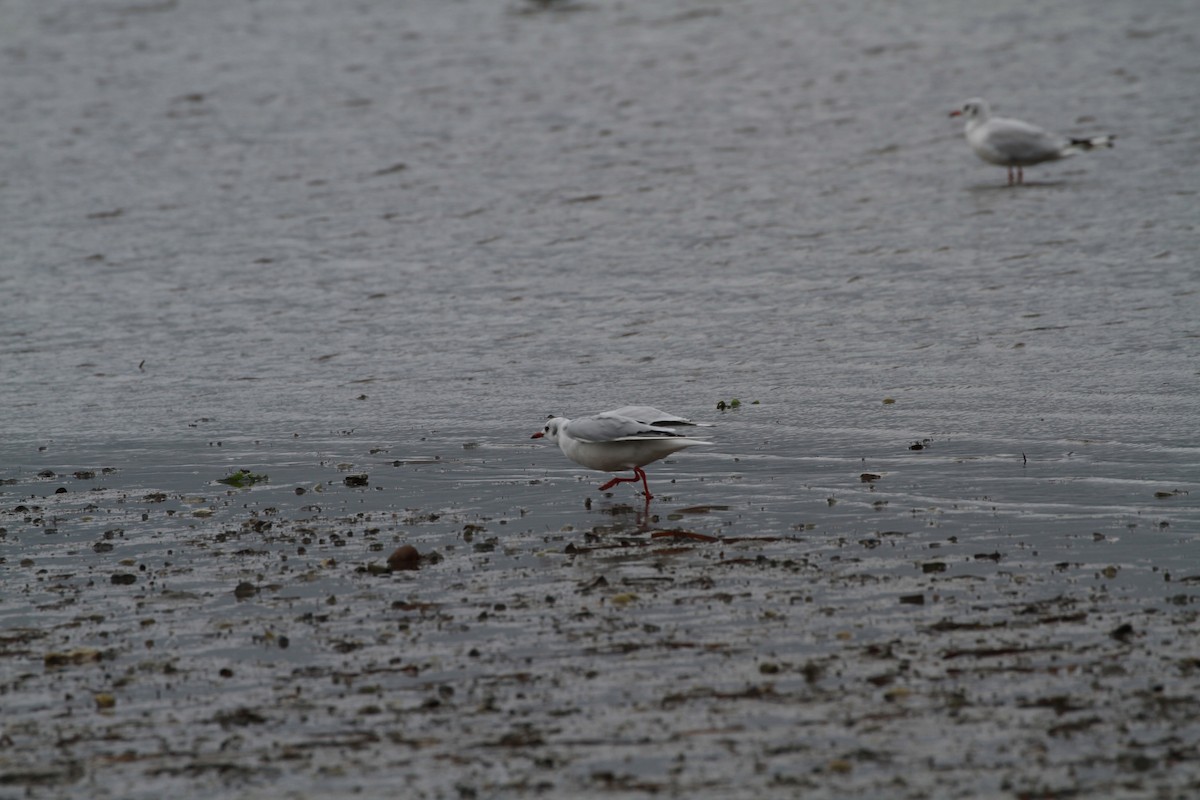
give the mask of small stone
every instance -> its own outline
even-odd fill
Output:
[[[236,709],[219,712],[214,716],[213,721],[219,724],[223,728],[263,724],[267,722],[266,718],[253,709],[244,707]],[[221,670],[222,676],[228,670]]]
[[[82,647],[66,652],[53,652],[43,655],[44,666],[50,668],[98,662],[102,660],[103,654],[98,649],[87,647]]]
[[[419,568],[420,559],[420,555],[418,551],[414,546],[406,544],[399,547],[387,558],[387,563],[390,569],[394,571],[405,570],[414,570]]]
[[[1109,633],[1111,637],[1123,643],[1128,643],[1130,639],[1134,636],[1135,631],[1132,625],[1128,623],[1124,623]]]

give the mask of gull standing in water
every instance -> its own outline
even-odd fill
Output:
[[[1107,135],[1085,138],[1072,138],[1053,133],[1020,120],[991,116],[989,105],[982,99],[974,98],[965,102],[961,108],[951,112],[950,117],[965,117],[965,136],[972,149],[984,161],[1008,168],[1008,185],[1023,184],[1023,167],[1070,157],[1077,153],[1099,148],[1111,148],[1116,137]]]
[[[551,417],[542,429],[530,438],[546,438],[556,443],[569,459],[591,469],[608,472],[632,470],[635,477],[615,477],[599,487],[602,492],[622,482],[642,482],[647,502],[653,499],[643,467],[687,447],[711,444],[707,440],[692,438],[675,430],[673,426],[698,424],[648,406],[628,406],[617,410],[575,419]],[[659,426],[640,420],[635,416],[658,417]],[[622,414],[617,411],[628,412],[636,416]]]

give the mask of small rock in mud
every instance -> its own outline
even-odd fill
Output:
[[[117,585],[130,585],[136,583],[137,579],[136,575],[128,573],[114,573],[110,579],[111,583]]]
[[[1128,643],[1135,633],[1133,626],[1128,623],[1124,623],[1109,633],[1112,638],[1124,643]]]
[[[246,599],[254,596],[259,592],[259,588],[250,582],[241,582],[235,587],[234,592],[236,598],[240,600]]]
[[[394,571],[405,570],[414,570],[419,567],[420,559],[420,554],[414,546],[410,545],[402,545],[395,550],[387,559],[387,563],[390,569]]]
[[[45,667],[59,667],[89,663],[98,662],[102,659],[103,655],[98,649],[87,647],[80,647],[67,652],[53,652],[45,654],[43,661]]]
[[[262,724],[266,722],[266,718],[252,709],[242,707],[235,710],[218,712],[212,720],[224,728],[228,728],[234,726],[245,726],[249,725]]]
[[[361,474],[357,475],[349,475],[344,478],[344,484],[349,487],[364,487],[368,485],[368,480],[369,476],[366,474]]]

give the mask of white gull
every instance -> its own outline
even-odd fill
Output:
[[[671,426],[699,424],[648,406],[627,406],[620,409],[580,418],[550,417],[541,431],[533,434],[531,438],[546,438],[556,443],[565,455],[574,462],[594,470],[609,472],[632,470],[635,477],[615,477],[599,487],[602,492],[621,482],[642,482],[647,502],[652,498],[643,466],[688,447],[711,444],[707,440],[692,438],[678,432]],[[630,412],[638,416],[657,417],[661,425],[654,425],[617,411]]]
[[[1008,168],[1008,185],[1014,185],[1014,166],[1016,183],[1023,184],[1023,167],[1070,157],[1077,153],[1099,148],[1111,148],[1116,137],[1107,135],[1084,138],[1072,138],[1050,132],[1021,120],[992,116],[988,104],[982,99],[974,98],[965,102],[961,108],[950,113],[952,117],[965,117],[965,136],[973,151],[984,161]]]

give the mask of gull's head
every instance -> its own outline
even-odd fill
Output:
[[[964,103],[960,109],[950,112],[951,117],[963,116],[968,122],[978,119],[987,119],[990,113],[987,103],[983,100],[979,98],[972,98]]]
[[[562,427],[567,421],[565,418],[551,416],[547,421],[542,430],[535,433],[530,437],[533,439],[545,438],[557,443],[559,433]]]

